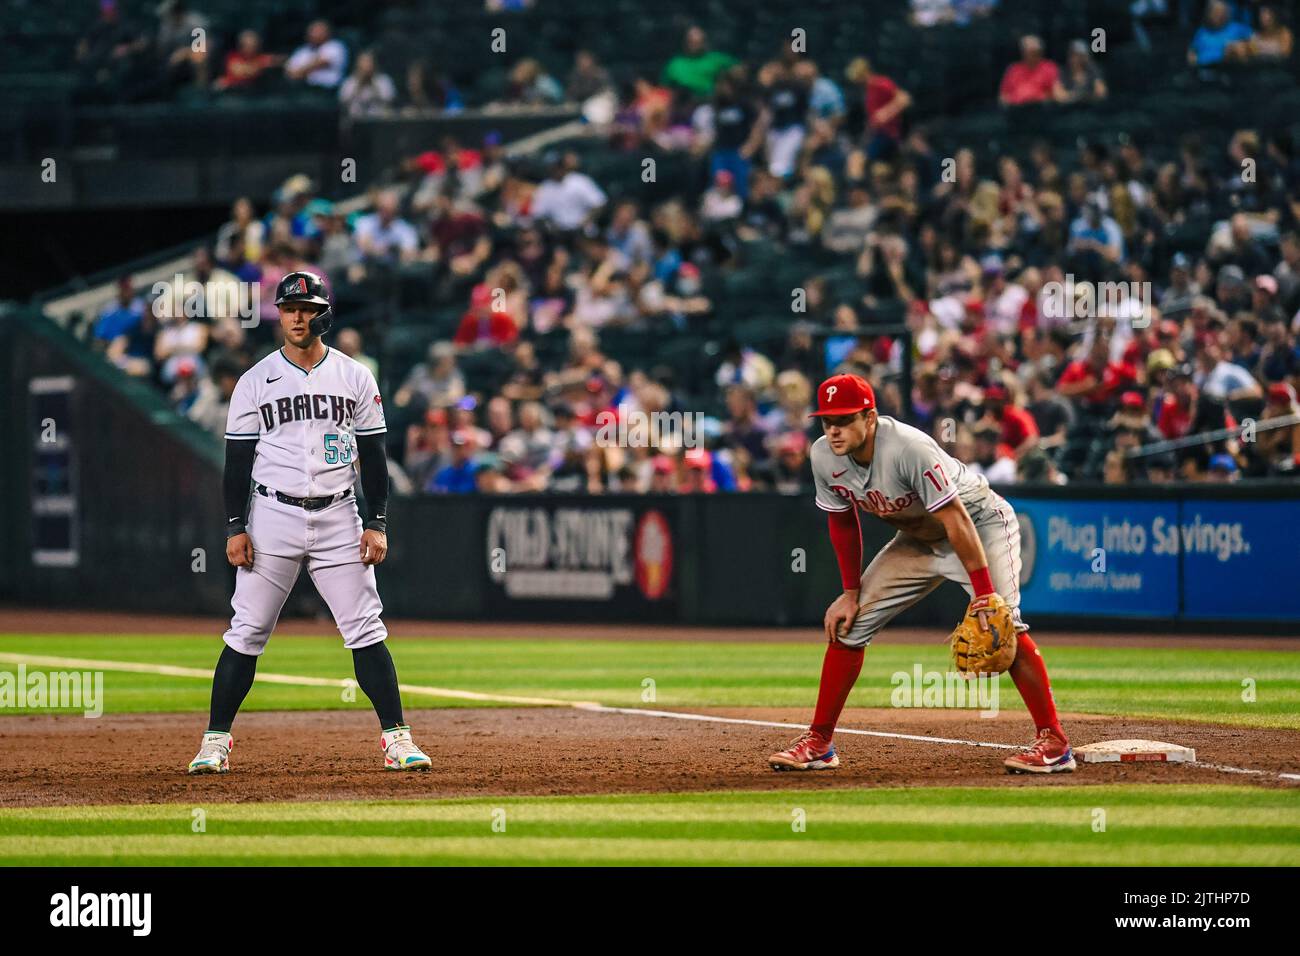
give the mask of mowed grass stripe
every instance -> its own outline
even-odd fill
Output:
[[[1080,847],[1097,841],[1090,814],[1079,813],[1070,823],[1010,822],[965,824],[957,833],[950,818],[931,824],[874,821],[870,823],[829,820],[812,813],[804,821],[805,829],[796,833],[792,828],[792,814],[760,821],[631,821],[546,824],[506,816],[508,837],[518,841],[620,842],[629,839],[670,843],[677,840],[723,841],[735,844],[785,843],[794,835],[801,841],[868,845],[913,842],[941,844],[958,840],[995,846],[1013,839],[1016,844],[1040,843]],[[128,856],[158,840],[181,839],[179,854],[204,853],[207,840],[263,838],[270,845],[286,840],[308,845],[336,839],[366,841],[400,839],[420,843],[458,839],[493,840],[492,822],[485,817],[479,821],[415,825],[270,823],[227,825],[209,820],[206,831],[192,836],[186,822],[162,830],[158,825],[123,824],[97,832],[69,827],[61,833],[16,831],[0,838],[0,858],[26,852],[39,843],[53,852],[67,852],[67,846],[109,844]],[[1294,826],[1198,826],[1142,825],[1118,815],[1107,817],[1105,835],[1109,844],[1127,847],[1161,844],[1275,849],[1290,848],[1293,854],[1300,850],[1300,839]]]
[[[193,808],[184,806],[32,808],[0,811],[0,864],[128,865],[273,864],[633,864],[980,864],[1287,865],[1300,858],[1300,793],[1227,787],[1102,786],[1086,788],[966,788],[812,793],[782,792],[536,798],[479,798],[416,802],[356,802],[329,804],[214,804],[203,808],[205,832],[192,832]],[[504,810],[505,832],[493,832],[497,810]],[[1094,830],[1098,809],[1105,811],[1105,832]]]
[[[722,803],[717,806],[668,804],[656,805],[518,805],[504,797],[494,805],[379,809],[362,814],[345,807],[336,812],[306,815],[291,813],[291,805],[275,805],[278,809],[258,816],[234,813],[227,805],[203,808],[208,831],[238,828],[254,832],[307,832],[331,830],[378,834],[393,832],[419,834],[433,827],[486,825],[498,809],[505,809],[511,821],[524,826],[672,826],[680,824],[712,825],[787,823],[796,807],[823,824],[836,826],[927,825],[947,822],[953,805],[922,807],[894,806],[846,807],[813,804],[794,793],[777,805]],[[1082,818],[1090,823],[1094,808],[1107,809],[1111,823],[1134,827],[1168,826],[1172,811],[1179,826],[1242,829],[1290,826],[1300,841],[1300,806],[1266,809],[1225,808],[1205,805],[1178,808],[1106,806],[1105,799],[1074,807],[1035,807],[1028,813],[1024,807],[980,808],[979,825],[1076,827]],[[174,833],[180,825],[188,831],[194,816],[191,807],[182,806],[162,815],[119,814],[111,817],[18,815],[0,817],[0,835],[151,833]]]
[[[213,835],[118,837],[0,838],[0,862],[9,865],[259,865],[282,864],[319,865],[448,864],[501,865],[537,864],[556,865],[972,865],[1293,865],[1295,846],[1215,845],[1170,841],[1125,841],[1102,833],[1081,844],[1063,844],[1053,839],[1028,841],[1023,833],[1010,832],[1001,841],[955,838],[864,842],[860,840],[821,841],[794,832],[776,841],[741,841],[693,836],[674,838],[516,838],[507,833],[478,837],[413,838],[405,837],[234,837]]]
[[[656,707],[756,706],[809,708],[815,699],[822,645],[810,628],[808,643],[756,644],[650,641],[640,642],[529,640],[526,624],[507,628],[508,638],[467,640],[395,639],[390,644],[404,683],[525,697],[599,701],[612,706],[642,707],[643,679],[655,680]],[[1051,634],[1040,635],[1062,710],[1300,729],[1300,652],[1140,648],[1051,647]],[[120,635],[0,635],[0,652],[151,663],[210,671],[222,644],[216,634],[209,640],[188,636]],[[208,703],[208,682],[198,678],[112,672],[105,673],[106,712],[204,711]],[[948,664],[943,645],[888,645],[887,633],[872,649],[848,706],[890,706],[896,673],[912,673],[918,662],[925,671],[946,671]],[[336,681],[351,677],[351,662],[337,637],[274,637],[258,669]],[[339,687],[297,687],[257,682],[244,708],[250,710],[333,708],[367,710],[365,698],[344,702]],[[488,706],[492,703],[412,695],[411,706]],[[1009,680],[1001,681],[1000,705],[1009,711],[1024,707]],[[1244,680],[1254,681],[1254,701],[1242,701]],[[16,665],[0,662],[0,670],[14,671]]]
[[[806,792],[778,789],[755,791],[704,791],[663,794],[638,793],[606,795],[453,797],[417,800],[360,800],[313,802],[226,803],[196,801],[192,804],[100,805],[0,808],[0,829],[6,821],[24,819],[106,821],[168,819],[190,815],[195,806],[234,820],[323,820],[381,818],[388,820],[462,819],[503,806],[522,808],[542,819],[570,819],[575,817],[734,814],[791,806],[791,802],[848,813],[894,812],[955,805],[992,811],[1026,809],[1039,813],[1103,805],[1141,810],[1171,808],[1208,808],[1217,812],[1300,812],[1300,789],[1260,789],[1227,785],[1147,784],[1141,785],[1055,786],[1060,777],[1039,786],[886,788]]]

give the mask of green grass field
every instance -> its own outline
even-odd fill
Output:
[[[1083,789],[1020,790],[972,788],[529,798],[311,804],[206,805],[200,831],[192,808],[184,805],[0,810],[0,865],[235,865],[512,865],[1288,865],[1300,856],[1300,797],[1295,792],[1227,787],[1100,786]]]
[[[0,865],[409,864],[862,865],[866,864],[1293,865],[1300,859],[1300,788],[1268,789],[1246,786],[1120,786],[996,788],[922,788],[791,792],[774,783],[772,792],[580,797],[492,797],[422,801],[204,805],[202,833],[188,804],[0,809]],[[822,651],[821,643],[767,644],[527,640],[518,636],[493,640],[394,640],[391,645],[404,684],[642,708],[643,679],[655,680],[655,707],[808,706],[815,695]],[[1300,729],[1300,654],[1285,652],[1049,647],[1045,649],[1061,708],[1069,711]],[[55,656],[212,670],[220,641],[186,636],[2,635],[0,654]],[[204,711],[210,690],[207,679],[105,670],[106,713]],[[338,680],[351,677],[350,659],[336,638],[276,637],[259,672]],[[892,673],[913,668],[946,669],[943,645],[873,647],[849,706],[889,706]],[[338,688],[258,683],[245,706],[249,709],[369,708],[363,696],[346,704]],[[408,707],[479,706],[478,702],[408,694]],[[1008,680],[1002,706],[1022,706]],[[1243,701],[1243,680],[1254,681],[1255,701]],[[0,673],[18,665],[0,659]]]
[[[642,706],[642,680],[654,679],[658,707],[745,706],[807,706],[815,697],[823,646],[814,638],[803,644],[763,644],[531,640],[512,638],[488,640],[393,640],[391,644],[403,683],[511,695],[594,701],[613,706]],[[1067,711],[1300,729],[1300,652],[1052,647],[1048,637],[1045,650],[1058,702]],[[211,670],[220,651],[220,640],[187,636],[2,635],[0,652],[160,664]],[[106,709],[111,712],[191,711],[207,709],[209,687],[205,680],[108,671],[105,675]],[[351,660],[338,638],[277,636],[258,665],[265,672],[341,680],[351,676]],[[946,670],[946,648],[941,644],[900,646],[883,643],[869,650],[866,665],[848,706],[890,706],[891,675],[920,663],[925,669]],[[257,684],[246,706],[250,709],[368,708],[364,699],[346,705],[334,688]],[[475,702],[422,696],[412,706],[476,706]],[[1001,706],[1018,709],[1023,705],[1005,676]],[[1243,680],[1254,680],[1254,702],[1243,701]],[[17,666],[0,660],[0,672]]]

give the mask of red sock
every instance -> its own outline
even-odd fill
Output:
[[[859,675],[863,665],[865,648],[849,647],[837,641],[828,645],[824,659],[815,714],[810,729],[827,739],[831,738],[847,698]]]
[[[1017,656],[1011,671],[1011,676],[1033,719],[1037,730],[1048,728],[1063,740],[1067,738],[1060,725],[1044,661],[1029,633],[1023,633],[1018,636]]]

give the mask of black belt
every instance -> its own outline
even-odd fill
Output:
[[[311,497],[297,497],[288,495],[278,491],[273,491],[260,484],[254,483],[254,489],[260,494],[267,497],[272,497],[282,503],[302,508],[308,511],[320,510],[351,495],[352,489],[347,489],[334,495]]]

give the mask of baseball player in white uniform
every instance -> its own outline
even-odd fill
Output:
[[[413,742],[403,716],[395,667],[386,645],[374,567],[386,557],[387,464],[383,441],[386,427],[379,389],[370,370],[320,341],[333,319],[323,280],[312,272],[293,272],[282,278],[275,296],[286,344],[248,370],[238,381],[229,406],[223,486],[227,515],[227,559],[237,568],[232,620],[214,673],[209,722],[199,752],[187,767],[191,774],[228,771],[232,722],[254,679],[257,659],[262,653],[304,562],[353,656],[356,679],[378,714],[386,768],[397,770],[428,770],[432,762]],[[363,526],[353,489],[358,473],[371,516]]]
[[[878,415],[872,386],[856,375],[835,375],[820,385],[816,412],[826,433],[811,446],[816,505],[828,513],[828,526],[842,577],[843,592],[828,608],[823,622],[828,643],[815,713],[809,729],[786,750],[772,755],[768,763],[777,770],[832,769],[840,762],[831,738],[847,698],[861,670],[866,646],[891,619],[948,580],[957,582],[972,596],[971,611],[987,607],[991,595],[999,595],[1010,608],[1017,636],[1017,653],[1009,671],[1035,722],[1038,737],[1029,749],[1004,761],[1009,772],[1054,773],[1075,769],[1070,745],[1059,723],[1045,665],[1019,614],[1021,557],[1018,520],[1009,503],[990,488],[986,480],[946,453],[928,434],[890,417]],[[862,552],[859,517],[862,513],[874,515],[897,529],[897,534],[861,572]]]

